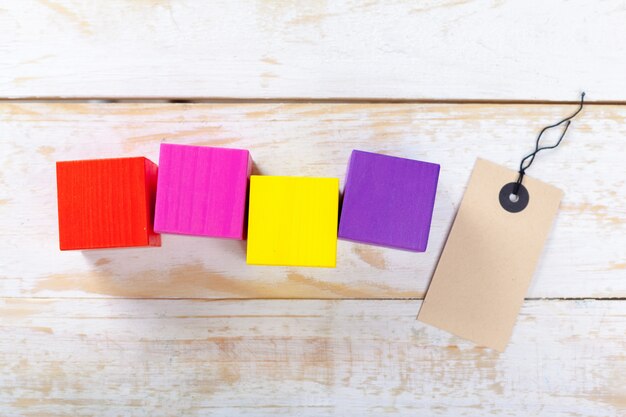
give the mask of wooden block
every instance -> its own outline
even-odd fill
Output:
[[[152,224],[154,202],[157,178],[157,165],[143,157],[56,162],[60,250],[68,250],[143,246],[160,246],[160,236],[153,231]]]
[[[171,233],[237,239],[242,239],[246,236],[244,227],[248,181],[253,163],[248,150],[166,144],[161,144],[160,151],[158,184],[155,214],[155,230],[160,233]]]
[[[283,177],[279,176],[253,176],[250,182],[250,196],[247,259],[248,264],[299,266],[336,267],[336,257],[339,180],[334,178]]]
[[[426,250],[433,210],[440,166],[436,164],[396,157],[354,150],[350,158],[345,187],[338,234],[339,238],[376,245],[421,252]]]

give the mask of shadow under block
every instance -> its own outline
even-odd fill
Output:
[[[56,162],[60,250],[67,250],[145,246],[161,246],[160,236],[153,231],[153,211],[157,178],[157,165],[143,157],[125,158]]]
[[[413,251],[422,252],[426,251],[433,210],[440,168],[438,164],[354,150],[349,161],[338,233],[339,238],[376,245]]]
[[[160,233],[170,233],[236,239],[243,239],[245,235],[245,218],[248,182],[252,165],[250,154],[247,150],[167,144],[161,144],[160,151],[158,184],[155,213],[155,230]]]
[[[335,267],[336,262],[339,180],[334,178],[285,177],[277,176],[253,176],[250,181],[250,195],[247,254],[247,263],[261,265]]]

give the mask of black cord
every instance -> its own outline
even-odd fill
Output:
[[[575,116],[579,114],[583,107],[584,103],[585,92],[582,92],[579,107],[572,115],[554,124],[544,127],[540,132],[536,140],[535,150],[531,153],[523,158],[520,163],[519,175],[512,193],[514,195],[518,195],[519,189],[526,171],[532,164],[538,152],[549,149],[553,149],[559,146],[567,131],[571,123],[571,121]],[[551,146],[539,147],[540,140],[543,134],[548,130],[559,126],[565,122],[565,126],[561,135],[556,144]]]

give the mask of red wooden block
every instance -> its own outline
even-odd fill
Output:
[[[160,236],[153,231],[154,202],[156,193],[157,165],[142,156],[134,158],[124,158],[57,162],[57,182],[60,250],[145,246],[160,246]]]

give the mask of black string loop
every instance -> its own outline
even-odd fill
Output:
[[[520,163],[519,172],[518,170],[519,175],[512,193],[513,195],[517,196],[526,170],[532,165],[537,154],[541,151],[556,148],[562,141],[571,123],[571,119],[578,115],[583,108],[584,102],[585,92],[582,92],[578,109],[571,115],[554,124],[544,127],[540,132],[536,140],[535,150],[523,158]],[[538,147],[543,134],[548,130],[562,125],[565,124],[562,132],[556,144],[550,146]]]

